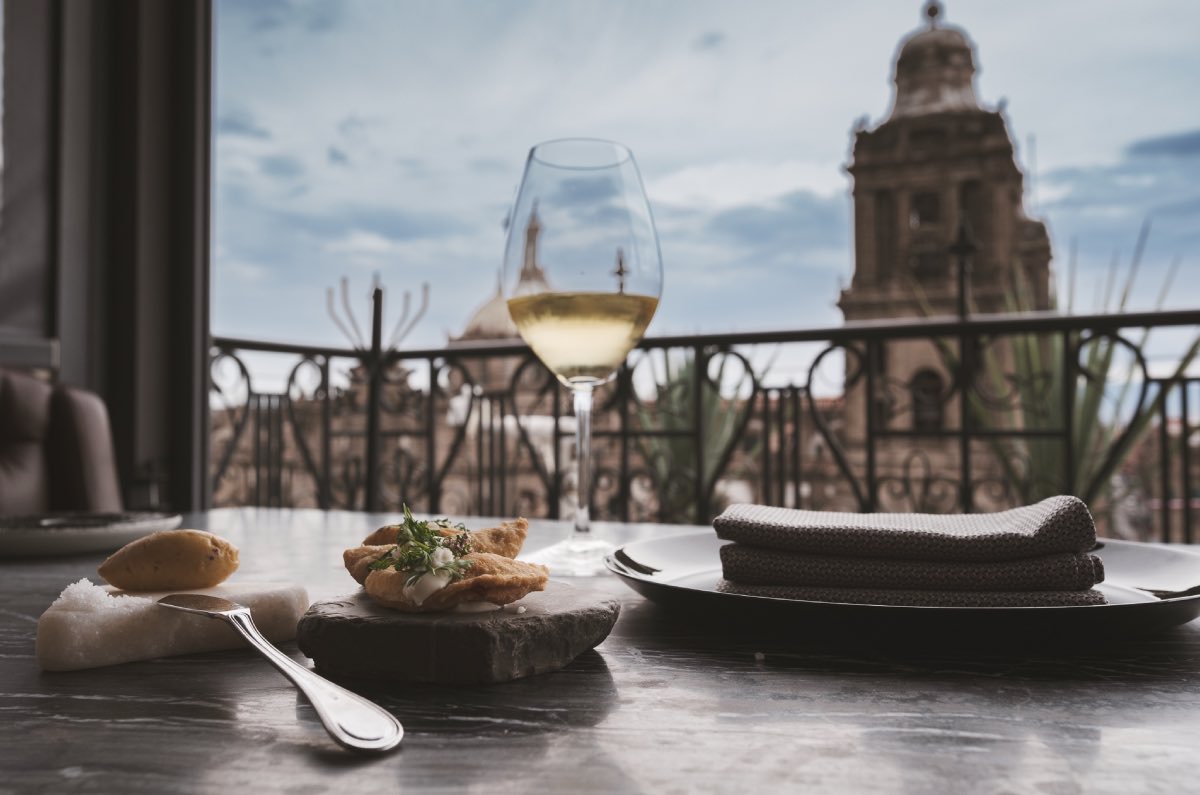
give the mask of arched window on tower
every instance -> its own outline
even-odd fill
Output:
[[[944,382],[942,376],[936,370],[925,368],[915,373],[909,383],[913,422],[913,430],[921,432],[939,431],[943,428],[944,412],[943,396]]]
[[[941,218],[939,196],[934,192],[922,192],[914,195],[912,202],[912,211],[910,215],[910,226],[914,230],[939,224]]]

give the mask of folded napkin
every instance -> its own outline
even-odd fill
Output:
[[[821,512],[742,504],[732,505],[713,521],[718,537],[761,548],[835,556],[935,561],[986,562],[1030,558],[1059,553],[1084,553],[1095,547],[1095,526],[1086,505],[1076,497],[1058,496],[1027,506],[996,513],[956,515]]]
[[[1090,605],[1106,603],[1103,595],[1091,587],[1105,578],[1102,560],[1088,553],[1096,544],[1094,520],[1082,500],[1062,495],[1032,505],[992,514],[950,515],[910,514],[862,514],[808,511],[743,504],[733,505],[713,521],[718,537],[734,542],[720,548],[723,578],[717,589],[729,593],[813,601],[889,605],[957,607],[1014,607]]]
[[[1105,597],[1095,590],[1035,591],[934,591],[885,589],[837,588],[773,585],[745,585],[722,580],[717,587],[718,592],[796,600],[896,606],[952,607],[1055,607],[1101,605],[1106,603]]]
[[[766,549],[735,543],[724,545],[720,551],[724,579],[743,585],[765,585],[951,591],[1046,591],[1087,589],[1104,578],[1102,561],[1096,556],[1078,553],[1061,553],[1023,560],[988,562],[918,561],[913,560],[823,556]]]

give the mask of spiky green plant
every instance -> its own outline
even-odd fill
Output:
[[[1168,392],[1164,389],[1142,389],[1143,376],[1139,367],[1120,368],[1122,347],[1134,360],[1143,357],[1152,330],[1146,328],[1125,346],[1106,336],[1092,337],[1082,344],[1079,333],[1019,334],[1006,336],[1007,346],[987,348],[976,376],[995,394],[1003,394],[1005,389],[1016,389],[1016,400],[1005,407],[996,407],[975,391],[970,395],[970,409],[975,427],[1053,430],[1065,427],[1062,398],[1064,388],[1073,391],[1070,449],[1074,464],[1071,480],[1066,481],[1066,450],[1060,438],[997,439],[989,436],[988,442],[1007,479],[1022,500],[1030,502],[1061,492],[1075,494],[1097,510],[1119,469],[1162,411]],[[1146,222],[1141,230],[1121,289],[1114,291],[1120,277],[1120,259],[1114,256],[1098,302],[1099,312],[1124,313],[1144,254],[1151,226]],[[1009,313],[1033,310],[1032,289],[1018,267],[1005,303]],[[1169,380],[1182,376],[1200,352],[1200,336],[1196,337],[1180,358]],[[1064,383],[1065,344],[1078,353],[1080,372],[1072,371],[1071,382]],[[1154,308],[1161,310],[1179,266],[1177,260],[1168,272]],[[959,361],[958,352],[942,341],[938,345],[948,368],[956,373]],[[1073,308],[1076,257],[1073,245],[1069,263],[1068,314]],[[1011,352],[1011,362],[1005,363],[1003,352]],[[1113,399],[1109,385],[1119,384]]]
[[[682,357],[666,363],[666,371],[656,377],[655,397],[652,406],[637,404],[636,414],[640,428],[661,434],[635,437],[638,450],[658,487],[662,520],[669,522],[706,522],[710,518],[698,516],[698,496],[712,485],[722,460],[731,445],[736,444],[740,424],[750,406],[736,397],[755,376],[745,369],[732,385],[732,398],[722,397],[721,388],[727,374],[728,357],[719,356],[713,377],[702,377],[700,388],[701,423],[704,429],[703,439],[698,441],[693,432],[696,416],[696,358],[689,352]],[[696,460],[697,444],[703,444],[704,470],[701,477],[697,476]]]

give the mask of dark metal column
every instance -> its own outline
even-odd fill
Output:
[[[379,491],[379,475],[380,407],[381,391],[383,383],[382,326],[383,289],[376,286],[372,293],[372,334],[371,347],[365,361],[368,372],[368,396],[366,442],[366,473],[365,494],[366,510],[372,512],[380,512]]]
[[[975,373],[974,338],[965,331],[959,337],[960,358],[959,377],[960,401],[960,499],[963,511],[968,513],[973,511],[972,472],[970,452],[971,438],[971,417],[970,392]],[[959,224],[957,237],[949,250],[957,259],[957,308],[959,319],[964,322],[969,317],[970,277],[972,255],[977,249],[965,218]]]
[[[694,461],[695,471],[696,513],[695,520],[697,524],[707,524],[710,520],[710,507],[709,490],[705,475],[705,432],[703,403],[704,393],[704,382],[707,376],[708,360],[704,346],[698,345],[694,349],[693,418],[693,429],[695,442]]]

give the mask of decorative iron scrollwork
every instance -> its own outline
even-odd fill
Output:
[[[877,482],[880,493],[880,505],[884,510],[896,512],[949,513],[957,509],[959,504],[959,482],[946,476],[933,466],[930,457],[924,450],[917,448],[909,451],[904,458],[899,472],[880,475]]]
[[[834,433],[817,407],[816,401],[812,399],[815,374],[826,357],[835,351],[842,350],[846,358],[846,376],[842,387],[847,395],[856,385],[865,380],[867,355],[863,347],[848,342],[837,342],[829,345],[818,354],[809,367],[804,392],[810,397],[808,404],[813,425],[821,436],[834,461],[851,490],[859,511],[871,510],[873,501],[852,467],[842,442]],[[871,411],[869,399],[866,411]]]

